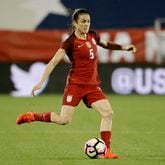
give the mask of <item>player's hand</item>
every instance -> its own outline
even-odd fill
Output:
[[[42,85],[40,83],[36,84],[32,89],[31,94],[33,96],[35,96],[35,91],[40,89]]]
[[[122,48],[124,49],[122,50],[129,51],[136,52],[136,47],[134,45],[130,45]]]

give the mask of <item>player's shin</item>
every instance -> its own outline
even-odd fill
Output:
[[[51,112],[38,113],[34,112],[33,115],[34,113],[34,121],[40,121],[47,122],[51,122]]]
[[[111,139],[112,131],[111,133],[112,125],[112,117],[105,117],[107,118],[102,118],[101,123],[100,130],[101,138],[105,143],[107,147],[107,149],[109,149],[110,151]]]
[[[111,138],[111,133],[112,135],[111,131],[101,131],[101,138],[105,143],[108,150],[110,150]]]

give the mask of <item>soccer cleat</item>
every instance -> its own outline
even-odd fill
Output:
[[[113,153],[109,150],[107,150],[104,156],[104,158],[117,159],[118,159],[120,158],[121,157]]]
[[[16,123],[18,124],[29,123],[34,121],[34,113],[30,112],[28,112],[24,114],[20,114],[17,118]]]

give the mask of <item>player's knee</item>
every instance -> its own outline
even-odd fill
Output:
[[[63,118],[62,120],[61,118],[60,124],[62,125],[66,125],[70,123],[72,119],[70,118]]]
[[[102,117],[107,118],[111,118],[113,114],[113,113],[112,109],[108,108],[106,108],[102,110]]]
[[[65,125],[69,124],[69,121],[63,121],[62,120],[61,125]]]

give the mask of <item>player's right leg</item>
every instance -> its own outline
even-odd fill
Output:
[[[34,112],[30,112],[23,114],[19,115],[16,121],[17,124],[27,123],[35,121],[51,122],[56,123],[61,125],[68,124],[71,120],[73,116],[75,107],[78,105],[81,99],[81,90],[84,90],[84,88],[80,88],[79,85],[69,85],[67,86],[66,86],[64,95],[63,100],[63,105],[62,105],[60,114],[54,112],[38,113]]]
[[[17,118],[16,123],[19,124],[28,123],[36,121],[48,122],[52,122],[60,125],[64,125],[69,123],[72,119],[74,112],[75,107],[66,105],[63,105],[61,109],[61,110],[60,114],[59,114],[55,112],[49,112],[41,113],[33,112],[29,112],[22,114],[20,114]]]
[[[51,115],[51,122],[53,122],[60,125],[64,125],[70,123],[71,119],[72,120],[74,113],[75,107],[73,106],[67,105],[63,105],[61,109],[61,110],[60,114],[59,114],[52,112]]]

